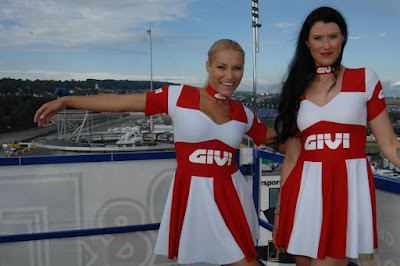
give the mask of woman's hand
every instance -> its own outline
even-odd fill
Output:
[[[39,108],[36,112],[34,118],[34,122],[39,124],[37,125],[39,126],[44,126],[48,124],[53,116],[66,108],[62,98],[60,98],[46,103]]]
[[[278,252],[284,253],[286,252],[286,248],[285,246],[277,245],[276,241],[277,233],[278,235],[279,223],[279,215],[280,214],[276,213],[274,219],[274,224],[272,234],[273,242],[275,247]]]
[[[281,187],[280,191],[282,192],[282,187],[291,172],[296,164],[301,152],[301,141],[299,137],[291,137],[285,142],[286,148],[286,153],[284,161],[282,165],[280,185]],[[275,210],[277,211],[274,216],[274,225],[272,234],[273,242],[275,246],[277,251],[284,253],[286,252],[286,246],[281,246],[276,244],[276,238],[278,233],[279,225],[279,220],[280,216],[279,214],[279,210]],[[277,206],[279,206],[281,202],[281,192],[278,199]]]

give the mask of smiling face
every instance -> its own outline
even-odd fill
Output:
[[[311,28],[309,34],[308,39],[306,43],[317,66],[330,66],[334,64],[340,55],[342,49],[342,45],[344,38],[339,27],[336,23],[332,22],[327,23],[321,22],[316,22]]]
[[[206,61],[206,68],[209,75],[209,83],[216,91],[222,95],[227,97],[231,96],[238,86],[242,78],[244,69],[244,60],[243,53],[236,50],[230,49],[226,49],[218,51],[214,55],[212,61]]]

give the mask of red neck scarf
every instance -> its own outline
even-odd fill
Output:
[[[219,93],[213,88],[211,87],[213,86],[209,85],[208,86],[206,89],[207,93],[214,98],[220,101],[224,101],[229,97],[225,96],[224,96]]]
[[[339,66],[333,68],[330,66],[315,66],[316,72],[319,75],[329,74],[334,73],[332,72],[338,73],[340,68]]]

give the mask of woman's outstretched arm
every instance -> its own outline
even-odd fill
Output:
[[[83,109],[100,112],[113,112],[136,111],[145,111],[146,94],[119,95],[120,94],[100,94],[102,95],[78,96],[66,96],[46,103],[38,109],[34,117],[34,122],[41,126],[48,124],[53,116],[67,107],[70,107],[78,109]]]

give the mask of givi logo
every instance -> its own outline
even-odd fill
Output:
[[[383,99],[384,97],[384,95],[383,90],[381,90],[378,95],[378,99]]]
[[[155,90],[155,94],[158,94],[163,92],[163,90],[164,89],[160,88]]]
[[[332,72],[332,68],[329,66],[327,67],[318,67],[318,69],[316,70],[318,74],[327,74]]]
[[[213,164],[215,163],[220,166],[227,165],[231,165],[232,161],[232,153],[227,151],[223,151],[210,149],[197,149],[189,156],[189,160],[193,163],[204,164]]]
[[[350,133],[335,133],[335,140],[332,140],[332,134],[330,133],[326,133],[324,134],[315,134],[308,136],[305,142],[304,146],[305,150],[312,150],[323,149],[327,146],[328,148],[333,150],[337,149],[341,144],[343,148],[350,148]]]

